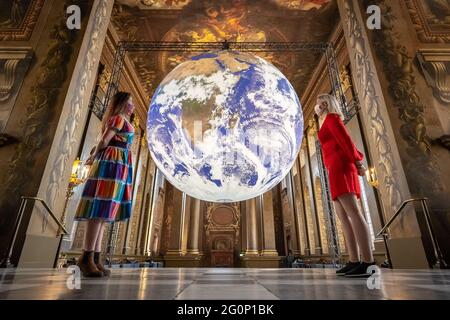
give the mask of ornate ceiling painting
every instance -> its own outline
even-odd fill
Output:
[[[424,42],[446,43],[450,42],[450,0],[429,0],[425,1],[421,0],[405,0],[406,4],[408,8],[413,22],[418,33],[419,39]]]
[[[4,41],[11,40],[28,40],[30,37],[39,15],[41,9],[44,3],[44,0],[0,0],[0,40]]]
[[[206,42],[214,41],[259,42],[285,42],[289,41],[318,42],[327,41],[337,22],[338,15],[336,2],[328,0],[181,0],[119,0],[114,9],[113,16],[113,24],[121,40],[138,41],[183,41]],[[170,70],[189,57],[200,53],[172,52],[127,53],[140,77],[141,85],[149,102],[158,84]],[[287,76],[300,96],[306,87],[309,79],[320,59],[320,54],[305,51],[300,53],[288,52],[257,53],[262,57],[270,61]]]

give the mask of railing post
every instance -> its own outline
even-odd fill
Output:
[[[1,261],[0,266],[2,268],[6,268],[11,266],[11,257],[13,253],[14,246],[19,230],[23,217],[28,201],[28,200],[37,201],[41,202],[44,207],[50,215],[51,217],[58,226],[59,227],[58,234],[59,235],[62,229],[60,243],[58,248],[60,248],[62,237],[68,233],[66,229],[58,220],[52,211],[45,202],[45,201],[41,199],[36,197],[32,197],[22,196],[21,198],[21,202],[15,224],[13,236],[10,241],[7,248],[6,254],[3,260]]]
[[[19,209],[14,228],[14,232],[9,243],[7,248],[6,255],[2,261],[0,265],[1,268],[7,268],[11,267],[11,259],[13,252],[14,246],[22,219],[26,207],[27,201],[27,199],[22,198],[22,200]]]
[[[59,234],[60,237],[57,250],[55,257],[54,264],[53,263],[53,268],[57,268],[58,263],[59,259],[62,242],[63,238],[64,238],[64,234],[62,233]]]
[[[441,269],[445,269],[448,267],[444,259],[437,240],[435,236],[434,231],[432,227],[431,220],[426,200],[422,199],[421,202],[426,222],[428,232],[431,238],[432,242],[433,249],[436,261],[433,267],[439,268]]]
[[[382,234],[385,247],[387,260],[388,260],[389,268],[392,269],[393,269],[392,261],[391,259],[389,250],[387,240],[388,240],[387,238],[387,234],[385,233]]]
[[[115,231],[116,222],[112,222],[109,227],[111,228],[108,231],[108,235],[107,248],[106,255],[109,259],[108,265],[111,269],[112,265],[112,261],[114,253],[115,245],[115,238],[114,240],[115,234],[116,229]]]

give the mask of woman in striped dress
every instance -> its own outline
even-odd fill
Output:
[[[131,214],[132,188],[132,163],[130,147],[134,136],[134,128],[130,122],[130,118],[134,111],[134,107],[130,93],[124,92],[117,92],[114,97],[103,118],[102,125],[102,136],[94,151],[85,163],[91,166],[87,180],[85,183],[81,199],[76,213],[75,220],[87,220],[87,225],[84,243],[83,255],[79,259],[77,264],[85,277],[92,277],[109,276],[109,271],[100,263],[100,257],[102,240],[105,223],[129,219]]]

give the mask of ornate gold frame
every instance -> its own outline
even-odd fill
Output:
[[[33,31],[35,25],[37,21],[41,10],[44,4],[45,0],[34,0],[30,5],[21,24],[20,28],[15,29],[11,28],[10,29],[6,28],[2,30],[0,28],[0,41],[20,41],[29,40]]]

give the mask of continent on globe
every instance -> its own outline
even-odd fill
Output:
[[[153,159],[158,167],[170,183],[192,197],[211,202],[235,202],[253,198],[269,190],[281,181],[290,170],[298,154],[302,140],[303,120],[300,101],[293,87],[282,73],[270,63],[255,55],[233,51],[221,51],[204,53],[180,64],[167,75],[153,95],[148,114],[147,128],[148,146]]]

